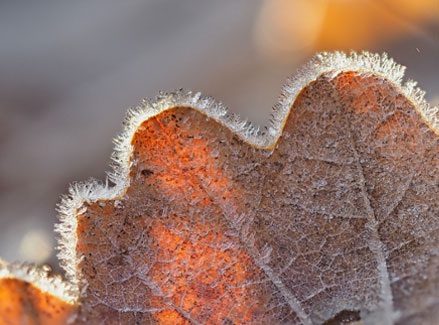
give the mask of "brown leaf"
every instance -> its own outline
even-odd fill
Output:
[[[368,54],[347,56],[336,53],[318,55],[285,87],[280,104],[276,106],[271,127],[259,132],[211,100],[189,93],[166,94],[129,112],[125,131],[117,141],[114,172],[109,176],[116,185],[112,187],[95,182],[74,185],[61,206],[61,254],[78,306],[77,323],[245,324],[334,324],[361,321],[372,324],[435,324],[439,318],[439,218],[439,153],[437,108],[429,108],[412,81],[401,87],[403,69],[385,57]]]

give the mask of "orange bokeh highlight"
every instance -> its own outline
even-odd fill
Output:
[[[387,46],[386,42],[392,41],[412,35],[434,42],[434,38],[428,30],[427,25],[437,21],[438,4],[437,0],[421,0],[417,1],[405,0],[304,0],[265,0],[262,4],[254,29],[255,40],[260,51],[265,54],[275,62],[282,60],[288,62],[294,62],[310,53],[318,51],[339,50],[345,51],[370,49],[379,46]]]

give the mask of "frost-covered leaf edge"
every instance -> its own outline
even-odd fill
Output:
[[[439,108],[430,106],[424,99],[425,92],[418,88],[415,81],[409,80],[403,83],[405,67],[398,64],[385,53],[379,54],[351,52],[349,56],[341,52],[324,52],[316,55],[298,71],[296,75],[287,80],[281,91],[279,102],[274,106],[269,125],[261,128],[231,112],[220,102],[210,97],[204,97],[198,92],[179,90],[172,92],[160,92],[154,100],[144,99],[140,105],[129,109],[124,120],[122,133],[114,140],[115,148],[112,157],[111,170],[105,183],[93,179],[83,182],[77,182],[70,185],[68,194],[63,196],[58,207],[60,223],[55,226],[55,230],[59,235],[58,257],[69,281],[63,281],[58,277],[50,277],[44,268],[38,268],[24,264],[0,264],[0,277],[14,277],[28,281],[48,292],[69,301],[76,301],[80,298],[79,285],[81,275],[78,266],[80,260],[76,254],[77,236],[77,221],[76,216],[84,212],[84,203],[115,199],[121,197],[130,185],[129,173],[131,165],[130,159],[132,151],[131,140],[139,125],[146,120],[168,109],[178,106],[187,106],[198,110],[228,128],[248,143],[256,147],[267,148],[274,147],[282,132],[284,124],[298,94],[309,84],[325,73],[331,73],[335,77],[339,72],[352,71],[378,75],[392,83],[407,99],[411,101],[422,117],[435,133],[439,135]],[[115,186],[109,186],[110,180]]]
[[[0,259],[0,279],[8,279],[8,278],[21,280],[25,282],[31,283],[38,288],[44,293],[48,293],[68,303],[73,304],[77,302],[78,296],[76,293],[76,288],[66,281],[59,275],[51,275],[49,266],[38,267],[32,264],[20,263],[15,262],[9,264]]]

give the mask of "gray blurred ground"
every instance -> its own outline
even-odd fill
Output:
[[[182,87],[214,96],[236,112],[260,125],[264,125],[287,77],[295,72],[300,62],[281,63],[263,56],[257,51],[253,39],[253,28],[261,2],[253,0],[189,1],[170,0],[142,1],[114,1],[102,0],[65,2],[41,0],[27,3],[12,1],[0,2],[0,257],[8,261],[25,260],[52,264],[56,269],[54,224],[56,220],[55,206],[61,193],[65,193],[70,182],[91,177],[104,178],[112,148],[112,139],[121,129],[121,123],[127,108],[138,104],[143,97],[153,97],[161,90],[171,90]],[[385,51],[398,62],[407,66],[407,76],[416,80],[427,93],[427,97],[434,105],[439,103],[438,59],[439,55],[439,23],[424,26],[422,35],[409,35],[368,49],[379,52]]]

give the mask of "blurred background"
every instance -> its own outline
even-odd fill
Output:
[[[59,272],[53,226],[57,219],[55,208],[61,193],[66,193],[70,182],[95,177],[104,179],[113,145],[112,138],[119,132],[126,109],[139,103],[143,97],[155,97],[159,90],[192,89],[213,96],[234,111],[260,125],[265,125],[284,81],[316,52],[324,50],[367,50],[375,52],[386,52],[398,62],[408,67],[406,76],[417,80],[431,104],[439,104],[439,0],[210,0],[146,0],[119,1],[101,0],[79,1],[0,1],[0,257],[8,261],[31,261],[37,264],[47,263]]]

